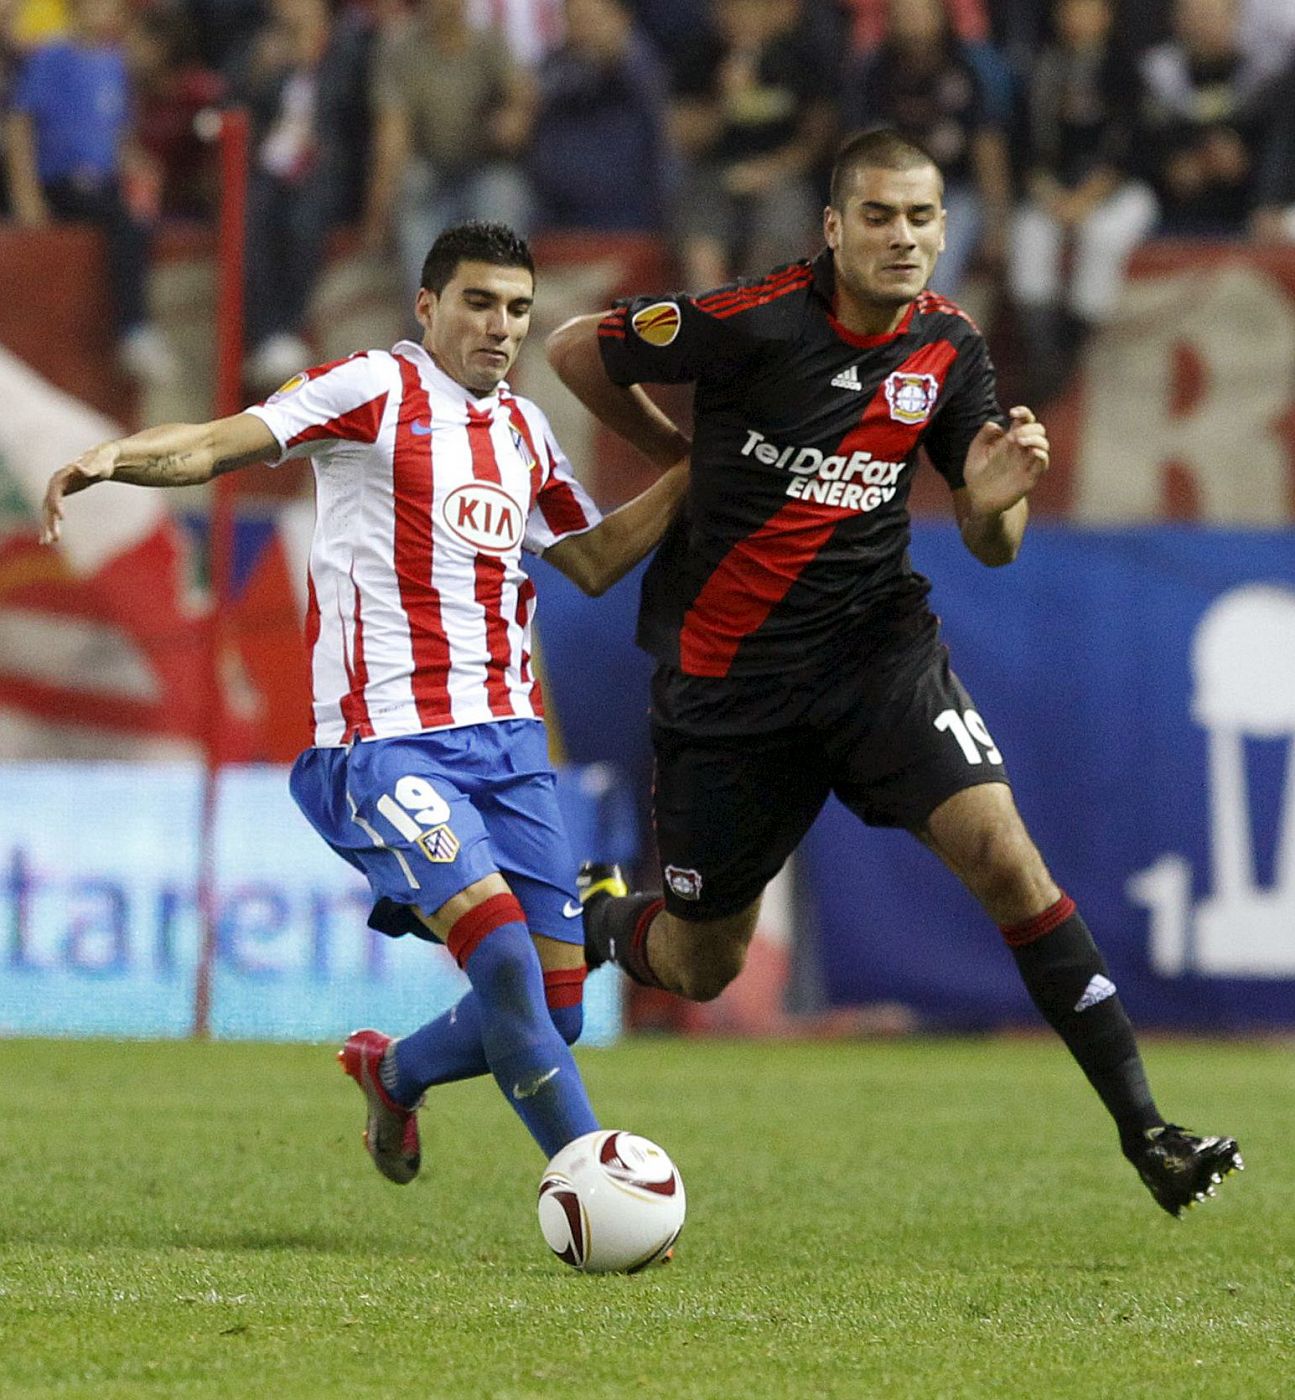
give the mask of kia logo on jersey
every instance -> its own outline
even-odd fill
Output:
[[[501,487],[490,482],[474,481],[458,487],[446,496],[443,507],[443,519],[451,533],[477,550],[492,554],[508,554],[520,544],[523,531],[521,511],[516,501]]]
[[[906,424],[924,423],[929,417],[939,393],[939,382],[933,374],[896,371],[891,373],[885,380],[884,389],[892,418]]]
[[[678,305],[671,300],[652,304],[636,312],[631,320],[631,325],[639,337],[649,344],[658,348],[667,346],[673,342],[679,333],[681,318]]]

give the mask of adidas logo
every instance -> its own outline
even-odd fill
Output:
[[[857,365],[852,365],[835,376],[831,381],[831,386],[839,388],[857,391],[861,391],[862,387],[859,377]]]
[[[1096,974],[1092,977],[1079,1000],[1074,1007],[1075,1012],[1082,1012],[1107,999],[1116,993],[1116,985],[1106,977],[1100,974]]]

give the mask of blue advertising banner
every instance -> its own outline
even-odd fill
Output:
[[[967,554],[952,526],[916,524],[913,562],[936,582],[933,597],[955,665],[1008,764],[1020,809],[1059,882],[1080,903],[1138,1024],[1207,1031],[1295,1026],[1295,534],[1174,527],[1098,531],[1034,524],[1013,567],[987,571]],[[0,767],[0,1032],[179,1035],[191,1027],[199,937],[194,897],[201,776],[195,768],[71,764]],[[366,1021],[403,1030],[450,1004],[463,985],[447,956],[426,944],[369,934],[364,886],[308,829],[287,796],[281,769],[229,769],[221,794],[217,857],[221,905],[212,1020],[216,1035],[331,1039]],[[826,994],[831,1003],[904,1002],[932,1025],[962,1028],[1037,1022],[996,930],[939,862],[907,834],[868,829],[833,804],[802,846],[800,870]],[[592,602],[540,563],[536,567],[546,688],[571,760],[615,763],[569,771],[562,784],[576,857],[629,860],[638,846],[635,806],[645,807],[650,763],[646,716],[649,661],[631,646],[637,575]],[[619,1023],[616,977],[604,970],[588,984],[589,1039],[610,1038]]]
[[[4,765],[0,780],[0,1033],[149,1036],[187,1035],[195,1022],[195,986],[201,938],[196,898],[202,771],[195,765],[60,764]],[[358,1024],[404,1033],[451,1006],[467,984],[445,949],[411,937],[392,940],[365,927],[371,902],[365,882],[317,838],[288,796],[286,771],[276,765],[226,768],[219,781],[214,857],[218,908],[211,1005],[211,1033],[234,1038],[336,1040]],[[633,813],[610,769],[594,766],[562,771],[558,788],[573,841],[596,858],[624,861],[632,857],[639,837]],[[592,975],[587,985],[585,1043],[608,1043],[620,1032],[619,985],[611,971]]]
[[[1139,1023],[1186,1029],[1244,1029],[1295,1025],[1295,533],[1167,526],[1102,531],[1035,523],[1017,562],[991,571],[969,556],[952,524],[917,522],[913,532],[913,563],[934,581],[933,600],[957,669],[1007,760],[1019,807],[1060,884],[1079,902]],[[814,916],[822,984],[831,1003],[905,1002],[932,1025],[963,1028],[1037,1022],[996,929],[939,861],[905,833],[869,830],[833,802],[801,848],[798,885],[808,893],[801,923]],[[646,717],[649,660],[629,647],[638,590],[633,577],[593,603],[542,565],[535,569],[548,685],[572,757],[612,757],[630,775],[651,772]]]
[[[1008,763],[1018,805],[1061,886],[1074,897],[1102,946],[1127,1005],[1139,1023],[1187,1029],[1240,1030],[1295,1024],[1295,533],[1167,527],[1098,531],[1035,524],[1015,565],[991,572],[970,557],[952,526],[915,527],[913,563],[936,583],[932,599],[958,672]],[[963,1027],[1035,1020],[1009,957],[989,920],[935,858],[904,833],[870,831],[833,803],[803,846],[803,872],[817,907],[822,970],[829,999],[837,1004],[896,999],[916,1008],[935,1024]]]

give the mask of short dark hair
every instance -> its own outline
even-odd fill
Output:
[[[523,267],[534,276],[534,261],[528,242],[505,224],[480,221],[470,221],[445,228],[435,240],[424,261],[419,285],[439,296],[464,260],[479,261],[503,267]]]
[[[850,178],[857,169],[872,167],[893,170],[907,170],[930,164],[939,173],[939,167],[929,152],[918,142],[902,135],[892,127],[878,127],[857,132],[846,138],[837,151],[830,177],[830,205],[840,210]]]

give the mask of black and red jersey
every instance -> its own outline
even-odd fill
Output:
[[[816,258],[699,296],[640,297],[613,307],[599,325],[599,342],[607,372],[616,384],[695,382],[693,468],[686,507],[669,529],[644,578],[637,640],[648,652],[692,677],[769,677],[835,664],[882,634],[930,619],[923,602],[930,586],[910,565],[907,499],[920,445],[953,489],[959,488],[968,444],[986,420],[1006,421],[997,400],[994,373],[981,332],[955,304],[927,291],[917,297],[894,332],[867,338],[850,333],[833,315],[834,263],[826,250]]]

